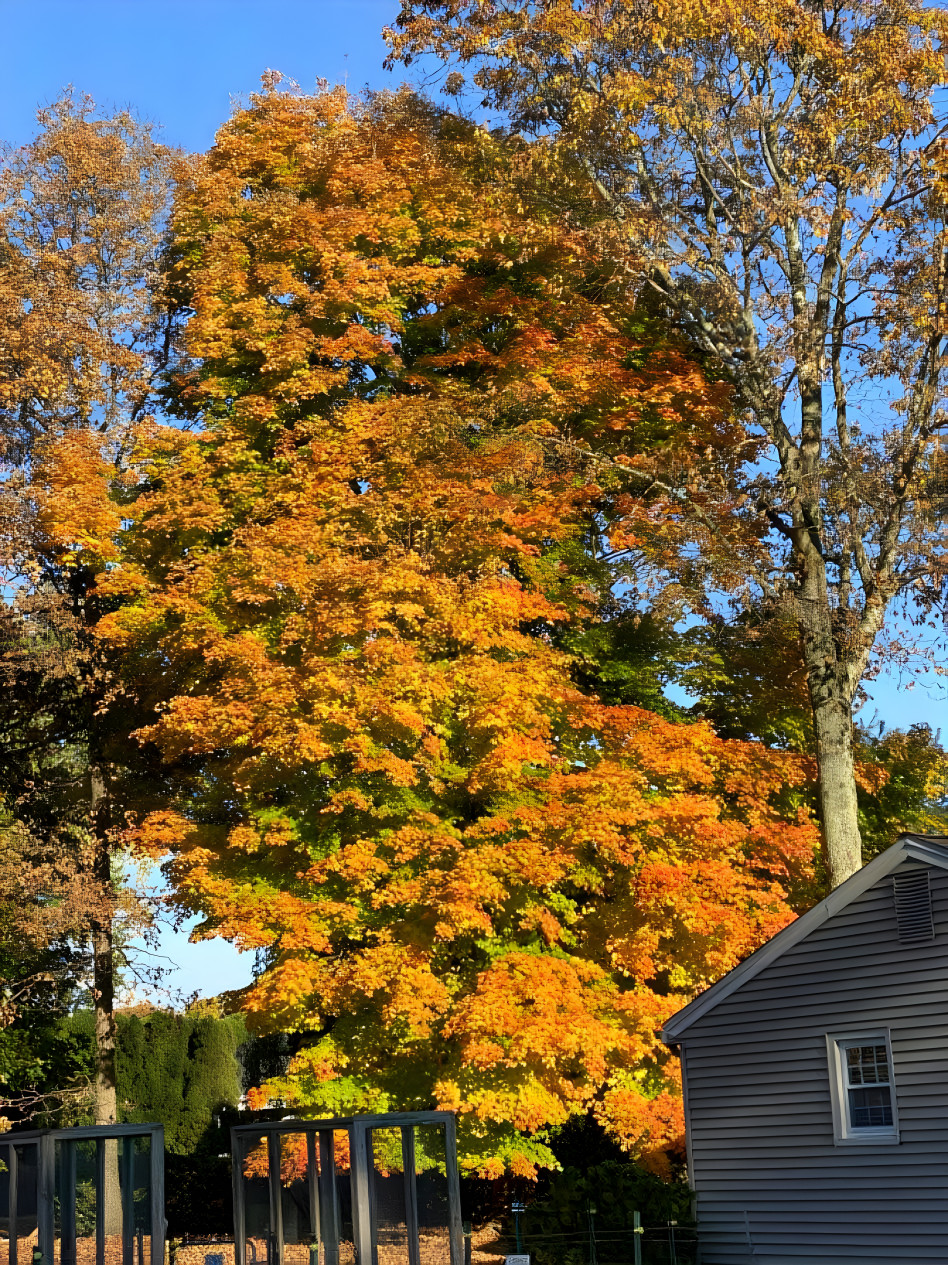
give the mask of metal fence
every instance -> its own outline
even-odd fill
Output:
[[[627,1229],[599,1230],[592,1215],[585,1229],[545,1233],[533,1231],[517,1235],[517,1242],[508,1243],[508,1253],[530,1255],[532,1265],[697,1265],[697,1230],[693,1224],[682,1224],[674,1221],[643,1225],[639,1213],[633,1213],[631,1226]],[[470,1238],[466,1233],[466,1263],[471,1265]]]

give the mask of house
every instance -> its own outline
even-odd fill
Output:
[[[948,1260],[948,838],[906,835],[673,1017],[662,1032],[665,1042],[681,1051],[690,1173],[695,1192],[702,1265],[876,1262],[899,1265]]]

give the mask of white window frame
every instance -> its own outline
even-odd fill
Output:
[[[892,1145],[900,1142],[895,1075],[889,1031],[883,1028],[829,1033],[826,1037],[829,1068],[829,1078],[833,1115],[835,1144],[845,1146],[878,1145]],[[892,1125],[867,1128],[853,1128],[850,1120],[849,1099],[843,1048],[853,1044],[885,1044],[889,1068],[892,1114]]]

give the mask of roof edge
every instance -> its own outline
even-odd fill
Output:
[[[886,850],[864,866],[815,906],[779,932],[721,979],[710,986],[669,1019],[662,1029],[661,1038],[667,1044],[676,1044],[691,1025],[832,917],[888,874],[906,859],[915,859],[948,870],[948,837],[905,834]]]

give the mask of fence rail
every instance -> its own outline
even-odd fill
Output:
[[[635,1213],[633,1226],[627,1229],[598,1230],[594,1222],[586,1229],[561,1231],[537,1232],[521,1229],[519,1243],[504,1241],[509,1253],[523,1253],[531,1256],[531,1265],[695,1265],[697,1258],[697,1231],[695,1226],[673,1222],[643,1225]],[[484,1258],[483,1250],[474,1252],[475,1258]]]

